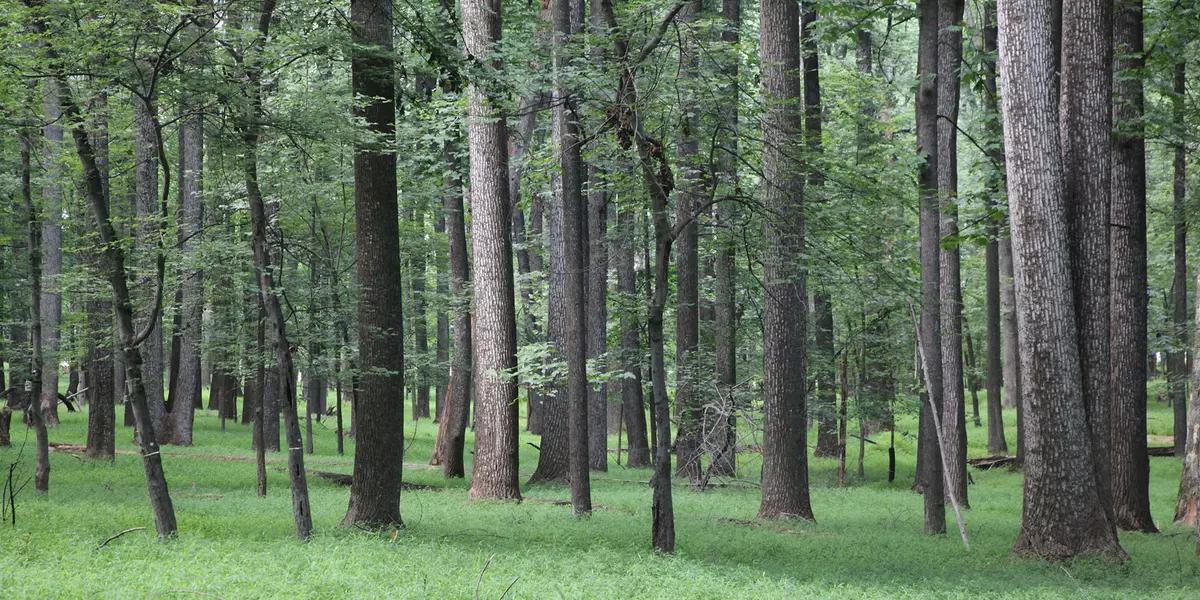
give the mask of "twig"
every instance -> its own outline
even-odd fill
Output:
[[[956,522],[965,548],[970,549],[967,533],[956,492],[949,479],[949,466],[946,459],[944,449],[945,447],[940,417],[933,403],[929,374],[930,367],[927,361],[919,330],[919,327],[912,301],[910,298],[908,304],[909,310],[914,326],[918,333],[916,337],[921,361],[923,376],[926,388],[930,390],[926,395],[938,442],[938,453],[943,469],[943,480],[947,496],[949,496],[955,515]]]
[[[101,549],[111,542],[129,533],[137,531],[145,530],[147,527],[133,527],[135,528],[130,528],[117,533],[117,534],[111,536],[98,545],[97,550]]]
[[[480,591],[483,576],[496,554],[492,553],[486,561],[478,575],[475,590],[474,596],[476,600],[481,600]]]
[[[512,580],[509,585],[504,591],[498,600],[503,600],[507,595],[512,589],[515,584],[519,579],[519,575]]]

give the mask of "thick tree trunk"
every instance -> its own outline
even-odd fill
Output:
[[[495,100],[473,82],[469,89],[468,135],[471,160],[470,181],[474,267],[474,321],[472,345],[474,352],[474,389],[476,400],[476,440],[474,468],[469,496],[473,499],[520,499],[518,480],[518,420],[516,368],[516,332],[510,206],[507,183],[507,128],[503,118],[499,118]],[[501,40],[501,6],[498,0],[468,0],[463,3],[463,37],[467,54],[487,62],[498,71],[502,68],[499,58],[492,54],[492,47]]]
[[[937,189],[939,164],[937,115],[939,90],[936,76],[939,63],[939,20],[941,0],[921,0],[918,49],[918,74],[920,78],[916,101],[918,153],[924,156],[926,162],[919,168],[920,218],[921,311],[918,335],[926,397],[922,398],[919,432],[917,480],[924,497],[924,522],[926,534],[945,534],[944,485],[943,465],[934,416],[943,416],[943,361],[941,339],[941,261],[939,207]]]
[[[758,516],[769,519],[793,517],[813,520],[809,496],[807,458],[805,353],[806,299],[801,259],[804,245],[803,168],[795,156],[802,143],[801,112],[797,104],[802,92],[798,4],[787,0],[763,0],[760,11],[760,57],[764,98],[762,175],[764,182],[759,191],[768,218],[764,222],[763,287],[763,439],[762,496]]]
[[[1177,457],[1185,456],[1187,436],[1187,389],[1188,307],[1187,226],[1187,200],[1186,196],[1187,174],[1187,151],[1184,143],[1176,143],[1174,147],[1173,179],[1174,265],[1172,285],[1172,298],[1173,350],[1168,353],[1167,365],[1169,386],[1169,399],[1174,411],[1174,452]],[[1186,63],[1181,61],[1175,64],[1173,84],[1173,97],[1176,126],[1182,131],[1184,126],[1183,95],[1185,91]]]
[[[1027,440],[1022,526],[1012,552],[1019,556],[1064,560],[1083,554],[1097,554],[1117,561],[1127,558],[1117,539],[1098,480],[1084,382],[1077,324],[1070,228],[1064,184],[1064,161],[1071,154],[1061,152],[1055,83],[1043,74],[1050,72],[1056,58],[1052,0],[1033,0],[1020,3],[1005,2],[999,6],[1000,59],[1005,123],[1005,142],[1020,332],[1025,433]],[[1064,94],[1065,114],[1073,119],[1080,106]]]
[[[1136,75],[1144,67],[1142,0],[1122,0],[1115,5],[1114,24],[1114,70],[1122,75],[1114,78],[1113,117],[1115,131],[1112,168],[1111,245],[1111,409],[1112,508],[1116,526],[1122,529],[1149,532],[1157,532],[1150,510],[1149,493],[1149,463],[1146,449],[1147,417],[1147,373],[1144,358],[1147,354],[1147,251],[1145,142],[1141,121],[1144,109],[1144,94],[1141,79]]]
[[[404,432],[402,401],[404,386],[399,242],[395,154],[387,145],[395,135],[395,94],[392,56],[392,4],[390,0],[351,0],[351,32],[357,48],[351,60],[354,95],[377,99],[354,110],[382,141],[378,145],[360,141],[356,146],[354,158],[357,241],[356,248],[356,270],[361,289],[358,305],[360,376],[355,392],[354,425],[356,448],[349,507],[343,523],[347,525],[383,528],[400,524],[399,502],[401,487]]]
[[[85,303],[87,323],[85,367],[88,405],[87,455],[92,458],[112,458],[115,454],[115,377],[113,356],[116,352],[113,333],[113,308],[111,296],[103,292],[98,292]],[[94,120],[91,136],[102,192],[106,201],[109,197],[109,147],[107,94],[101,91],[90,104]],[[87,266],[98,276],[103,276],[104,256],[98,247],[86,253]]]
[[[62,274],[63,248],[62,228],[63,170],[59,163],[63,136],[62,114],[59,95],[64,92],[53,79],[44,80],[42,91],[44,124],[42,128],[44,141],[42,168],[45,176],[42,188],[41,255],[42,283],[40,309],[42,332],[42,354],[40,403],[44,425],[52,427],[60,423],[57,411],[59,383],[59,328],[62,318],[62,301],[60,293],[60,279]]]
[[[945,478],[949,487],[945,493],[954,495],[962,506],[968,506],[966,449],[967,445],[962,350],[962,301],[958,219],[957,134],[960,92],[960,69],[962,54],[964,0],[940,0],[938,11],[937,56],[936,145],[937,159],[936,164],[937,194],[940,201],[939,234],[948,244],[937,244],[940,249],[939,316],[940,329],[943,411],[941,417],[943,432],[945,462],[948,468]]]
[[[1186,440],[1186,448],[1177,499],[1174,521],[1179,524],[1187,525],[1200,530],[1200,361],[1192,361],[1192,398]],[[1200,302],[1196,302],[1195,325],[1200,329]],[[1200,278],[1195,289],[1200,290]],[[1200,351],[1200,348],[1193,348],[1193,352]],[[1193,339],[1200,340],[1200,334]]]

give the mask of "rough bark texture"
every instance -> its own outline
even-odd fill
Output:
[[[940,202],[939,235],[948,242],[940,245],[939,323],[940,327],[943,411],[941,416],[946,466],[947,494],[954,494],[962,506],[969,506],[967,494],[966,435],[962,325],[962,300],[958,218],[957,135],[960,92],[960,68],[962,56],[962,24],[965,2],[961,0],[940,0],[938,9],[937,120],[937,191]]]
[[[801,113],[797,104],[802,92],[798,4],[787,0],[763,0],[760,11],[760,55],[764,101],[761,200],[769,217],[764,223],[763,288],[763,444],[762,497],[758,515],[762,518],[796,517],[811,520],[813,516],[809,498],[805,420],[805,325],[807,308],[800,259],[804,243],[803,192],[803,170],[795,154],[801,143]]]
[[[603,171],[591,166],[587,204],[587,238],[589,242],[587,268],[587,287],[586,310],[587,321],[586,352],[588,361],[600,361],[607,354],[607,330],[608,242],[608,205],[607,192],[600,186],[604,185],[599,179]],[[590,469],[598,471],[608,471],[608,390],[607,382],[588,386],[589,458]]]
[[[1147,251],[1145,141],[1141,121],[1144,109],[1143,83],[1137,73],[1144,65],[1142,7],[1142,0],[1120,0],[1115,4],[1114,24],[1114,94],[1112,105],[1115,134],[1112,165],[1111,248],[1111,409],[1112,510],[1116,526],[1122,529],[1149,532],[1157,531],[1150,512],[1149,491],[1149,462],[1146,448],[1147,420],[1147,372],[1144,358],[1147,354]]]
[[[489,96],[489,91],[472,82],[469,91],[468,133],[471,161],[470,167],[471,223],[475,274],[473,308],[474,389],[476,401],[476,427],[474,467],[469,495],[473,499],[520,499],[518,480],[518,420],[516,368],[516,331],[510,205],[508,194],[507,131],[505,120],[497,117],[496,99]],[[500,0],[465,0],[462,4],[463,37],[467,55],[500,70],[500,58],[492,54],[492,47],[501,40],[501,7]]]
[[[85,302],[87,322],[85,367],[88,405],[87,455],[92,458],[112,458],[115,454],[115,378],[113,357],[116,352],[113,333],[113,306],[110,294],[99,291]],[[90,137],[93,147],[103,195],[106,201],[109,197],[109,143],[107,113],[107,95],[102,92],[90,103],[94,122]],[[99,248],[94,248],[85,253],[85,260],[89,269],[98,276],[103,275],[104,257]]]
[[[1067,0],[1063,4],[1060,114],[1063,190],[1070,229],[1072,270],[1082,381],[1098,488],[1104,506],[1108,509],[1111,490],[1110,425],[1110,246],[1109,237],[1111,161],[1112,2],[1101,0]]]
[[[399,502],[401,487],[403,451],[403,356],[399,242],[395,156],[393,149],[358,142],[355,149],[354,168],[357,239],[356,268],[360,291],[358,307],[360,377],[355,391],[354,430],[356,445],[350,503],[343,524],[381,528],[400,524]],[[392,3],[388,0],[351,0],[352,36],[356,45],[352,60],[352,84],[356,96],[377,99],[355,109],[356,116],[365,120],[369,129],[387,142],[395,136],[395,110],[392,47]]]
[[[1006,159],[1018,303],[1026,448],[1022,526],[1012,552],[1019,556],[1064,560],[1083,554],[1095,554],[1114,559],[1124,559],[1099,488],[1084,390],[1076,317],[1069,220],[1063,180],[1065,154],[1061,152],[1054,82],[1050,76],[1056,55],[1053,32],[1053,1],[1034,0],[1020,3],[1005,2],[999,6],[1000,63],[1002,77]]]
[[[916,100],[916,112],[918,153],[926,158],[918,173],[921,200],[920,221],[921,309],[918,335],[927,397],[922,398],[919,431],[917,482],[924,495],[924,521],[926,533],[940,534],[945,532],[944,479],[939,443],[933,415],[942,416],[943,404],[941,328],[940,229],[937,190],[938,175],[937,128],[938,88],[936,75],[938,67],[940,2],[936,0],[921,0],[918,49],[918,74],[920,79]]]

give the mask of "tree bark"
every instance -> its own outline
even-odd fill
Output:
[[[376,99],[355,109],[355,116],[366,121],[369,130],[381,139],[378,145],[360,141],[356,145],[354,159],[357,240],[356,249],[356,273],[361,290],[358,305],[360,374],[355,400],[353,419],[356,447],[349,507],[343,523],[349,526],[384,528],[401,524],[399,502],[401,487],[403,452],[403,391],[404,387],[400,269],[395,153],[388,145],[395,135],[395,94],[392,51],[392,3],[388,0],[351,0],[351,26],[355,49],[352,59],[352,82],[355,96]]]
[[[438,447],[444,478],[465,478],[465,437],[472,386],[472,326],[469,285],[470,280],[463,200],[463,191],[458,162],[454,160],[451,146],[445,146],[443,152],[448,168],[443,192],[444,212],[449,242],[450,302],[453,321],[452,338],[452,355],[443,416],[439,426]]]
[[[42,370],[45,364],[42,346],[43,337],[42,332],[43,320],[42,267],[43,253],[42,236],[44,232],[39,208],[34,204],[31,186],[31,155],[33,147],[29,133],[21,135],[21,184],[27,227],[27,254],[30,282],[30,315],[29,326],[31,350],[29,378],[24,387],[26,417],[35,432],[36,463],[34,477],[35,491],[40,495],[48,493],[50,470],[47,424],[39,392],[42,388]],[[35,402],[35,394],[39,394],[39,401]],[[58,393],[55,389],[55,402]]]
[[[1200,530],[1200,361],[1193,360],[1192,365],[1192,399],[1186,439],[1186,448],[1177,499],[1174,520],[1177,524],[1187,525]],[[1200,327],[1200,302],[1196,302],[1195,326]],[[1200,291],[1200,280],[1195,288]],[[1196,335],[1193,340],[1200,340],[1200,335]],[[1200,348],[1193,348],[1193,352],[1200,350]]]
[[[142,256],[152,256],[157,246],[156,236],[159,228],[158,185],[158,143],[155,128],[155,116],[149,103],[154,103],[157,99],[152,95],[146,99],[134,93],[132,97],[136,132],[136,142],[134,147],[135,165],[135,186],[136,210],[135,247]],[[163,335],[160,314],[153,323],[139,322],[138,329],[148,329],[150,333],[142,344],[144,385],[146,389],[148,408],[155,427],[164,440],[169,439],[170,427],[167,417],[163,385],[164,365]],[[143,275],[138,281],[140,304],[144,306],[153,301],[150,297],[154,292],[155,285],[152,275]],[[149,260],[143,259],[135,262],[149,265]],[[151,311],[142,311],[146,315],[153,316]],[[153,267],[144,269],[153,273]]]
[[[181,262],[180,287],[181,295],[179,319],[180,329],[174,338],[178,348],[178,369],[174,378],[171,443],[181,445],[191,445],[192,439],[194,407],[199,406],[201,401],[200,354],[204,302],[203,295],[203,272],[197,263],[203,232],[203,115],[197,112],[184,115],[179,131],[180,163],[180,210],[179,217]]]
[[[88,405],[87,455],[92,458],[112,458],[115,454],[115,390],[113,318],[112,297],[100,291],[91,296],[86,303],[87,329],[85,365]],[[93,131],[91,135],[102,192],[107,203],[109,197],[109,147],[107,94],[102,91],[92,100]],[[103,276],[104,257],[99,248],[93,248],[85,254],[88,266],[96,275]]]
[[[496,106],[497,99],[473,81],[469,89],[468,135],[471,159],[470,182],[474,267],[474,325],[472,329],[474,357],[474,389],[476,400],[476,435],[475,460],[470,495],[472,499],[520,499],[518,480],[518,426],[516,366],[516,332],[510,206],[507,183],[507,127]],[[501,37],[501,6],[498,0],[469,0],[463,3],[463,37],[467,54],[500,72],[503,67],[498,57],[491,50]]]
[[[770,519],[794,517],[813,520],[809,496],[807,459],[805,350],[806,295],[801,260],[804,245],[803,170],[795,154],[802,142],[801,113],[797,104],[802,92],[798,5],[788,0],[763,0],[760,10],[760,58],[764,99],[761,201],[768,216],[764,223],[763,288],[763,438],[762,497],[758,516]]]
[[[631,469],[650,466],[650,455],[647,438],[645,406],[642,389],[642,348],[640,338],[641,326],[637,317],[641,299],[638,295],[634,262],[634,239],[635,228],[633,212],[626,208],[618,208],[618,227],[615,256],[618,298],[620,303],[621,351],[622,370],[629,374],[620,383],[623,419],[628,439],[628,455],[626,466]]]
[[[942,416],[945,462],[949,468],[945,478],[949,487],[945,493],[955,495],[961,506],[968,507],[966,449],[967,445],[963,369],[961,265],[959,250],[957,152],[957,134],[960,93],[964,0],[940,0],[938,10],[937,56],[936,143],[937,160],[936,164],[937,194],[940,201],[939,234],[944,243],[939,243],[939,311],[942,382]]]
[[[1147,289],[1146,159],[1143,128],[1144,94],[1139,74],[1144,66],[1142,0],[1121,0],[1114,5],[1114,71],[1123,74],[1114,78],[1113,117],[1115,131],[1112,162],[1111,251],[1111,407],[1112,508],[1116,527],[1150,533],[1157,531],[1150,511],[1149,492],[1149,462],[1147,452],[1146,371],[1148,294]]]
[[[1005,143],[1019,318],[1025,433],[1027,440],[1022,526],[1012,552],[1019,556],[1062,561],[1083,554],[1096,554],[1116,561],[1125,559],[1107,510],[1097,477],[1082,367],[1080,336],[1077,326],[1070,229],[1064,182],[1066,158],[1073,155],[1061,151],[1056,91],[1049,76],[1056,57],[1052,0],[1033,0],[1020,3],[1005,2],[999,5],[1000,58],[1005,124]],[[1074,119],[1080,107],[1064,94],[1065,114]],[[1074,83],[1063,82],[1064,89],[1074,89]]]
[[[926,534],[945,534],[944,485],[943,462],[933,415],[944,416],[943,395],[943,361],[941,341],[941,262],[939,204],[937,189],[939,164],[937,115],[939,90],[936,76],[939,65],[939,21],[941,0],[921,0],[919,12],[918,65],[919,84],[916,101],[917,136],[918,152],[926,158],[918,173],[921,202],[920,218],[921,310],[919,326],[919,347],[924,355],[922,361],[927,398],[922,399],[919,429],[918,483],[924,495],[924,524]]]
[[[45,124],[42,128],[44,141],[42,169],[45,173],[45,183],[42,187],[41,254],[42,284],[40,303],[42,353],[40,405],[44,424],[49,427],[59,425],[59,419],[57,411],[59,382],[59,328],[62,318],[62,302],[60,292],[60,280],[62,273],[63,252],[62,225],[61,221],[63,193],[62,183],[63,171],[60,165],[60,156],[63,139],[62,111],[60,104],[60,94],[67,93],[53,80],[46,80],[42,87],[43,116]]]

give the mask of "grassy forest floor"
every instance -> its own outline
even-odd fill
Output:
[[[308,544],[294,539],[284,454],[269,455],[269,496],[257,498],[249,426],[232,424],[224,434],[213,411],[197,412],[194,448],[166,447],[165,466],[179,522],[179,538],[163,544],[155,539],[140,462],[128,428],[119,428],[116,460],[95,462],[70,451],[53,451],[50,495],[37,498],[29,485],[17,498],[17,522],[0,524],[0,598],[229,598],[233,597],[596,598],[748,598],[1065,597],[1200,598],[1200,563],[1194,558],[1190,533],[1170,524],[1180,469],[1177,458],[1153,458],[1151,492],[1154,517],[1164,532],[1157,535],[1123,533],[1120,538],[1133,560],[1120,566],[1083,561],[1062,565],[1016,560],[1009,556],[1021,514],[1021,475],[1007,470],[972,471],[971,510],[965,512],[972,548],[965,552],[947,512],[951,535],[930,538],[922,533],[921,498],[912,492],[915,419],[900,419],[897,435],[898,473],[895,483],[886,482],[887,434],[867,446],[865,480],[853,475],[858,445],[850,447],[848,485],[836,487],[836,460],[811,459],[812,502],[817,522],[756,523],[759,489],[746,482],[701,492],[676,485],[675,503],[678,555],[661,557],[650,550],[650,470],[627,470],[610,461],[609,472],[592,474],[592,491],[597,510],[589,520],[574,520],[569,507],[551,503],[569,498],[565,487],[526,486],[524,503],[470,503],[464,480],[448,481],[427,465],[435,433],[432,423],[406,424],[405,480],[435,489],[403,492],[404,530],[374,534],[338,526],[347,506],[348,488],[309,477],[316,534]],[[337,457],[331,419],[315,425],[316,454],[307,458],[308,469],[350,473],[353,443]],[[13,448],[0,449],[0,468],[19,460],[15,478],[20,482],[33,472],[33,437],[16,421]],[[62,411],[62,424],[49,432],[52,443],[84,444],[87,415]],[[1150,434],[1170,435],[1170,408],[1151,401]],[[523,481],[536,465],[536,437],[522,433],[521,466]],[[985,456],[985,428],[969,427],[970,456]],[[756,480],[760,456],[743,453],[739,470]],[[1014,414],[1006,411],[1010,448],[1015,448]],[[100,546],[107,537],[140,525],[147,527]]]

